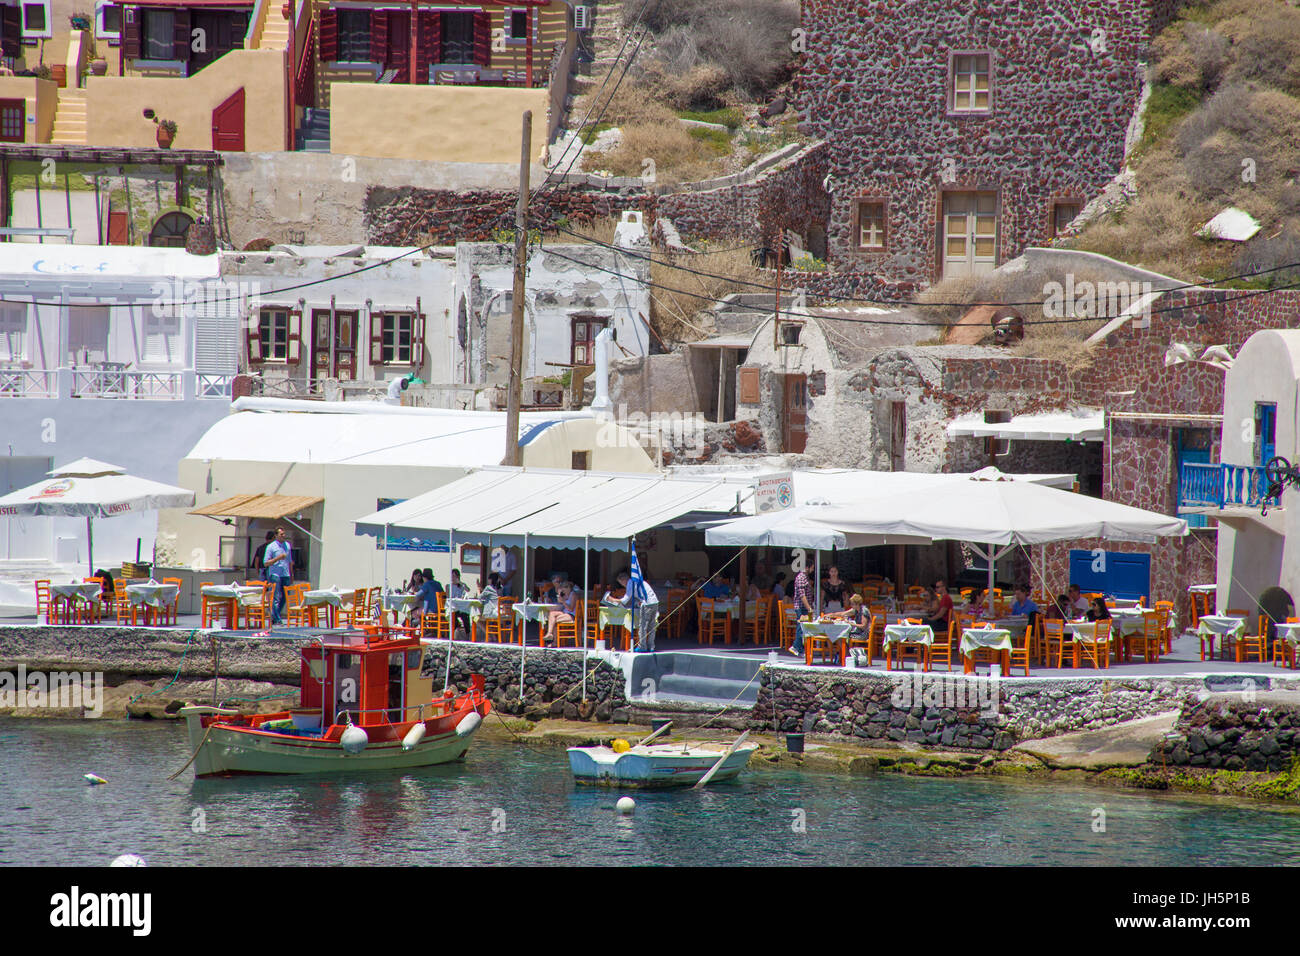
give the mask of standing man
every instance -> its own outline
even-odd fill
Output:
[[[634,628],[637,641],[635,651],[654,651],[659,612],[659,604],[657,596],[648,582],[642,581],[644,592],[644,599],[636,599],[635,588],[630,586],[631,576],[628,568],[617,573],[617,581],[625,589],[624,597],[610,602],[634,609]]]
[[[261,580],[266,581],[267,577],[265,561],[265,552],[275,538],[275,531],[267,531],[265,537],[264,543],[259,547],[255,553],[253,561],[253,566],[258,572],[258,576]]]
[[[818,616],[813,608],[814,595],[811,579],[806,569],[799,570],[796,574],[793,585],[793,593],[796,617],[802,618],[806,615],[810,621]],[[796,656],[804,656],[803,638],[802,629],[797,627],[795,641],[789,652]]]
[[[282,616],[287,599],[286,587],[292,579],[293,567],[292,549],[286,535],[285,528],[276,528],[274,539],[265,548],[263,560],[268,581],[273,582],[275,587],[271,611],[272,625],[279,625],[283,623]]]
[[[500,580],[499,595],[506,596],[519,597],[515,590],[515,580],[517,576],[517,560],[511,550],[504,547],[498,547],[492,552],[490,570],[498,575]]]

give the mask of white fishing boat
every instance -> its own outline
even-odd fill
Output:
[[[721,764],[709,779],[709,783],[733,779],[744,769],[757,746],[753,744],[729,748],[722,744],[695,743],[686,745],[676,744],[640,744],[619,752],[607,746],[568,748],[571,769],[578,783],[621,787],[654,788],[689,786],[699,784],[721,760]]]

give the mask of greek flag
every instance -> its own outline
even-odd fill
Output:
[[[629,590],[633,598],[631,608],[645,603],[647,596],[646,589],[634,542],[631,551],[629,578]]]

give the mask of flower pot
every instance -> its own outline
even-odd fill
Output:
[[[93,76],[106,76],[108,66],[106,60],[102,58],[94,59],[90,64],[90,71]]]
[[[156,137],[157,145],[161,148],[170,148],[174,140],[175,134],[160,126],[156,130]]]

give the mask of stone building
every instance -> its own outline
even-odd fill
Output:
[[[836,0],[804,0],[802,26],[807,49],[797,70],[794,95],[810,134],[824,139],[830,201],[826,233],[829,259],[840,273],[867,273],[926,284],[942,278],[984,273],[1061,231],[1122,167],[1127,132],[1139,101],[1148,44],[1178,6],[1177,0],[992,0],[970,4],[907,0],[847,3]]]

